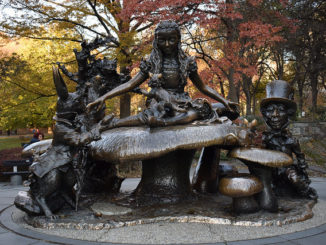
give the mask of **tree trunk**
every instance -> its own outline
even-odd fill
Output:
[[[234,78],[234,69],[232,68],[230,68],[228,77],[229,85],[229,92],[227,98],[229,100],[234,102],[238,102],[237,89],[235,85]]]
[[[130,93],[127,93],[121,96],[120,97],[120,118],[124,118],[130,116],[131,112],[130,108],[131,106],[131,97]],[[126,75],[129,75],[130,73],[126,66],[121,66],[120,69],[120,73],[122,73]]]
[[[247,115],[252,115],[251,106],[251,98],[249,97],[250,98],[246,98],[246,115],[249,116]]]
[[[229,90],[228,94],[227,99],[234,102],[238,102],[239,99],[237,95],[237,90],[236,85],[234,79],[234,72],[235,72],[233,67],[232,66],[229,70],[228,75],[229,86]],[[237,36],[237,32],[235,26],[235,21],[230,18],[225,18],[225,20],[227,31],[227,41],[231,48],[231,44],[236,40]],[[230,5],[234,4],[233,3],[233,0],[226,0],[226,3]]]
[[[284,70],[284,50],[283,48],[279,46],[279,47],[275,49],[274,54],[276,64],[277,74],[276,73],[278,81],[279,80],[283,80]]]
[[[251,96],[250,89],[251,82],[251,78],[246,77],[248,76],[243,76],[243,81],[242,86],[246,99],[246,115],[250,115],[252,114],[251,105],[251,98],[252,100]]]
[[[130,116],[131,97],[129,93],[125,94],[120,97],[120,118],[124,118]]]
[[[236,85],[236,89],[237,101],[235,102],[240,103],[240,98],[241,88],[241,84],[239,81]]]
[[[253,93],[252,100],[252,115],[254,115],[255,117],[256,113],[256,93]]]
[[[304,81],[303,81],[300,79],[298,79],[297,82],[298,86],[299,102],[299,109],[300,117],[302,116],[303,106],[303,93]]]
[[[225,98],[225,95],[224,86],[222,82],[222,81],[219,82],[220,84],[221,95]]]
[[[312,107],[313,119],[315,119],[316,115],[317,107],[317,103],[318,89],[317,84],[318,86],[318,74],[313,72],[311,73],[310,74],[310,79],[312,90]]]

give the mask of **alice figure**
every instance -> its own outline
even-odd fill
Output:
[[[176,125],[190,123],[197,120],[203,120],[211,122],[222,122],[217,113],[206,99],[198,99],[192,100],[184,89],[187,83],[188,77],[199,90],[199,91],[208,96],[223,104],[227,111],[235,112],[238,105],[225,99],[213,89],[204,84],[197,71],[197,65],[194,57],[187,56],[181,48],[181,33],[178,24],[170,20],[160,22],[156,28],[152,51],[148,58],[142,60],[140,66],[140,70],[137,75],[127,82],[110,91],[87,106],[89,110],[95,109],[100,110],[104,104],[105,100],[118,96],[131,91],[150,78],[149,83],[151,91],[143,94],[148,95],[147,108],[142,112],[137,115],[121,119],[117,119],[110,115],[103,119],[100,126],[100,132],[111,128],[129,126],[134,126],[147,125],[151,127]]]

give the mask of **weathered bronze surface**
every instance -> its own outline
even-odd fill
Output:
[[[151,89],[149,93],[140,89],[137,90],[148,96],[147,109],[135,116],[121,119],[112,118],[101,123],[102,127],[101,132],[106,129],[118,127],[146,125],[151,127],[166,126],[181,124],[186,124],[198,120],[209,122],[215,122],[222,123],[227,119],[220,119],[217,111],[221,109],[214,110],[210,103],[203,99],[192,100],[184,90],[188,77],[199,91],[224,105],[227,111],[231,111],[237,114],[237,104],[229,101],[225,99],[214,90],[207,86],[201,79],[197,71],[197,65],[195,59],[185,54],[181,47],[181,33],[178,25],[173,21],[161,21],[155,29],[155,34],[152,51],[149,56],[142,60],[140,67],[140,71],[137,75],[127,82],[110,91],[87,106],[90,112],[94,107],[98,111],[102,109],[105,100],[131,91],[150,78],[148,85]]]
[[[243,160],[249,162],[269,167],[279,167],[288,166],[292,164],[293,164],[293,159],[289,156],[286,154],[279,151],[262,149],[253,147],[250,147],[246,148],[236,148],[230,151],[229,155],[234,158],[238,158],[239,160]]]
[[[211,207],[208,212],[218,219],[218,215],[226,216],[225,209],[229,204],[224,197],[204,195],[200,193],[216,193],[218,189],[219,173],[219,157],[220,149],[231,150],[230,156],[240,159],[247,164],[251,173],[257,177],[243,175],[222,178],[219,191],[234,198],[231,214],[256,211],[260,208],[272,211],[280,210],[272,189],[272,168],[288,166],[282,173],[278,173],[278,180],[283,180],[282,174],[302,196],[314,199],[314,193],[305,171],[306,165],[297,141],[281,133],[288,123],[288,117],[292,116],[296,107],[291,99],[293,91],[287,88],[286,83],[278,81],[267,86],[267,98],[263,100],[261,110],[271,130],[264,133],[264,143],[269,150],[246,148],[250,143],[252,129],[238,127],[231,122],[239,116],[238,105],[225,99],[202,81],[198,73],[195,59],[185,54],[181,47],[181,31],[174,21],[163,21],[156,27],[152,50],[149,56],[142,59],[139,72],[132,78],[127,74],[117,74],[117,60],[100,59],[92,55],[92,51],[106,45],[113,38],[103,39],[97,38],[90,43],[82,42],[80,51],[74,50],[79,71],[72,73],[61,63],[52,70],[58,98],[53,140],[32,145],[24,150],[24,156],[33,156],[34,160],[29,181],[30,191],[19,194],[15,200],[16,206],[31,215],[45,214],[46,217],[63,219],[71,214],[70,208],[82,210],[76,215],[87,216],[91,224],[96,224],[103,214],[89,212],[88,207],[97,200],[113,202],[137,209],[136,213],[122,215],[121,219],[127,221],[131,214],[133,220],[143,216],[155,219],[162,216],[162,212],[173,219],[172,211],[183,214],[181,202],[186,205],[188,212],[198,212],[202,218],[206,207]],[[120,119],[110,115],[105,115],[105,101],[128,92],[140,93],[147,97],[146,109],[138,114]],[[142,178],[136,190],[129,196],[115,196],[119,191],[123,179],[118,177],[115,164],[136,160],[142,160]],[[211,104],[205,99],[191,99],[185,89],[188,78],[198,90],[219,103]],[[189,172],[196,149],[203,149],[193,183],[195,195],[189,179]],[[69,93],[61,73],[76,83],[76,92]],[[148,79],[149,92],[138,87]],[[299,164],[292,164],[292,153],[296,154]],[[30,218],[31,223],[43,222],[41,218]],[[196,203],[195,211],[187,208]],[[259,205],[252,197],[256,193]],[[150,210],[148,217],[144,210]],[[117,219],[111,216],[107,219]]]
[[[263,188],[263,186],[261,182],[257,177],[247,174],[235,174],[237,175],[232,175],[225,177],[220,180],[219,186],[219,190],[221,194],[226,195],[232,197],[240,197],[251,196],[260,192]]]
[[[239,213],[250,213],[258,211],[259,207],[257,202],[254,198],[254,194],[260,193],[263,189],[263,185],[261,181],[257,177],[247,174],[236,174],[230,175],[225,177],[220,180],[219,185],[219,190],[221,194],[232,197],[233,199],[233,208],[234,212]]]
[[[292,158],[287,155],[287,154],[277,151],[263,149],[252,147],[247,148],[236,148],[230,151],[230,156],[238,159],[245,163],[248,167],[250,173],[260,178],[263,184],[263,189],[257,196],[258,201],[261,208],[272,212],[277,212],[278,208],[277,200],[272,189],[272,168],[287,166],[291,165],[293,162]]]
[[[27,158],[32,156],[35,155],[40,155],[44,153],[51,145],[52,143],[52,139],[46,139],[48,140],[43,140],[29,145],[22,150],[22,155],[20,155],[24,158]]]
[[[117,162],[155,158],[176,150],[186,150],[195,149],[217,145],[221,148],[226,148],[235,147],[240,144],[239,140],[236,136],[242,129],[228,122],[224,124],[194,125],[181,125],[166,127],[155,128],[141,127],[128,127],[112,129],[106,131],[101,134],[101,139],[91,142],[89,146],[91,156],[95,159],[105,159],[108,161]],[[44,148],[48,148],[51,144],[52,140],[48,140],[42,144],[33,144],[22,151],[25,157],[33,154],[33,152],[44,153]]]
[[[135,201],[138,206],[147,206],[155,204],[183,202],[193,198],[189,177],[189,173],[194,154],[196,150],[176,150],[157,158],[153,158],[143,161],[142,166],[142,176],[139,184],[133,194]]]
[[[121,83],[122,77],[116,73],[116,61],[102,60],[98,60],[90,54],[92,50],[107,42],[109,40],[95,39],[92,43],[88,44],[83,42],[81,51],[74,50],[78,66],[78,73],[70,73],[63,65],[59,64],[59,69],[72,80],[77,83],[76,92],[70,94],[58,68],[53,67],[53,73],[54,83],[58,96],[56,116],[54,118],[55,122],[53,139],[50,146],[46,149],[48,142],[40,143],[36,146],[31,146],[25,153],[33,151],[34,161],[30,168],[31,174],[29,180],[30,189],[28,194],[18,195],[15,200],[16,206],[26,212],[33,214],[44,214],[48,217],[57,218],[52,213],[66,203],[77,209],[79,198],[83,190],[90,192],[103,190],[103,187],[112,188],[105,191],[117,192],[122,180],[116,176],[115,166],[109,163],[103,165],[101,161],[94,161],[88,154],[89,150],[88,145],[92,140],[96,140],[100,138],[99,132],[97,128],[97,124],[104,116],[104,108],[100,111],[86,113],[86,105],[94,100],[103,94],[102,88],[111,89]],[[100,79],[102,74],[106,80]],[[91,180],[91,185],[86,183]],[[102,167],[101,171],[97,170]]]
[[[198,223],[217,224],[244,226],[260,226],[283,226],[288,224],[307,220],[313,216],[312,209],[314,203],[312,200],[300,199],[280,198],[279,203],[279,213],[271,213],[261,210],[254,213],[240,215],[234,212],[232,199],[227,197],[212,195],[205,195],[196,200],[173,204],[161,204],[144,207],[133,207],[129,206],[131,212],[123,206],[117,211],[117,205],[112,209],[112,199],[103,199],[97,202],[103,205],[109,204],[96,211],[105,210],[106,213],[114,213],[111,215],[106,215],[99,213],[95,213],[89,209],[82,208],[79,212],[72,212],[68,209],[63,209],[57,213],[61,218],[53,221],[40,216],[24,216],[27,223],[35,227],[46,229],[93,230],[107,230],[127,226],[133,226],[143,224],[152,224],[165,222],[170,223],[178,222],[183,223],[194,222]],[[125,212],[125,215],[120,211],[122,208]]]
[[[220,148],[216,145],[212,146],[203,148],[194,173],[192,181],[193,188],[198,192],[205,193],[205,192],[212,193],[216,193],[218,190],[219,172],[220,152]]]
[[[269,83],[266,87],[266,93],[267,97],[262,101],[260,110],[269,129],[263,133],[263,146],[268,149],[280,151],[285,153],[291,157],[295,156],[296,159],[291,166],[277,168],[273,172],[273,183],[275,187],[275,191],[278,195],[293,196],[298,196],[317,200],[318,196],[315,190],[309,186],[311,182],[306,171],[308,167],[304,155],[301,150],[298,140],[293,137],[287,129],[286,129],[289,123],[289,118],[296,114],[296,104],[293,100],[293,89],[288,82],[277,80]]]
[[[265,98],[261,101],[260,108],[262,109],[272,103],[278,102],[286,106],[290,110],[287,112],[289,116],[293,116],[295,114],[297,106],[294,100],[294,91],[293,87],[290,86],[288,82],[281,80],[276,80],[271,82],[266,85],[266,98]]]
[[[236,126],[230,123],[226,124],[195,125],[163,127],[153,129],[146,127],[129,127],[112,129],[102,133],[102,139],[91,143],[91,153],[95,158],[104,159],[116,162],[130,160],[138,160],[155,158],[176,150],[187,150],[200,148],[213,145],[218,145],[221,147],[230,147],[233,145],[239,145],[239,142],[236,136],[240,129]]]

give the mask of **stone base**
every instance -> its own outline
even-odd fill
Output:
[[[28,224],[40,229],[65,229],[88,230],[105,230],[142,224],[153,224],[161,222],[186,223],[196,223],[219,224],[242,226],[280,226],[306,220],[313,217],[312,208],[316,202],[310,200],[296,199],[279,199],[279,211],[276,213],[270,213],[265,211],[261,211],[251,214],[236,215],[232,210],[232,199],[225,197],[219,197],[213,196],[201,196],[196,201],[173,204],[163,204],[150,207],[137,208],[133,206],[125,207],[110,204],[113,200],[102,200],[97,203],[93,204],[93,210],[86,208],[81,209],[77,212],[70,209],[65,209],[58,213],[59,219],[55,220],[48,219],[43,216],[31,216],[25,215],[25,220]]]
[[[120,215],[124,215],[132,212],[132,209],[130,208],[105,202],[96,202],[91,206],[91,210],[96,214],[94,215],[99,217],[103,216]]]

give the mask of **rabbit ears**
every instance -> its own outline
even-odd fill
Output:
[[[58,95],[60,99],[65,100],[67,99],[69,94],[68,91],[66,84],[63,79],[60,73],[58,68],[55,66],[52,67],[53,73],[53,78],[56,90]]]

